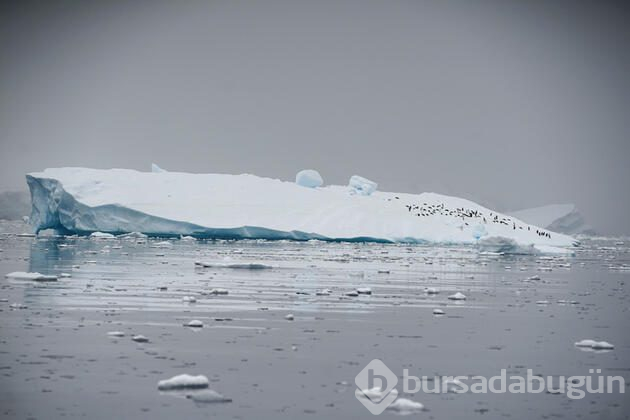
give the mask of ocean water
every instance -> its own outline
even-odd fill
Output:
[[[628,418],[630,414],[630,329],[630,241],[617,239],[583,239],[574,256],[497,255],[481,254],[474,247],[274,241],[208,241],[143,238],[92,239],[83,237],[19,236],[29,227],[17,222],[0,222],[0,415],[4,418],[151,418],[364,418],[373,416],[355,397],[355,377],[373,359],[381,359],[398,378],[399,396],[424,404],[424,410],[411,416],[432,419]],[[535,375],[554,378],[589,375],[589,370],[602,369],[593,376],[623,376],[625,393],[589,393],[576,400],[561,392],[522,393],[404,393],[403,369],[415,376],[496,376],[505,368],[508,375]],[[232,401],[212,404],[185,397],[192,392],[160,392],[156,383],[182,373],[208,376],[209,387]],[[39,282],[4,277],[15,270],[60,276],[57,282]],[[614,343],[613,350],[599,352],[574,346],[582,338]],[[203,328],[185,327],[190,320],[202,320]],[[237,264],[262,263],[261,269],[243,268]],[[143,334],[149,342],[137,343],[130,337]],[[447,298],[458,291],[467,297],[457,301]],[[107,335],[114,330],[125,334],[121,338]],[[397,414],[387,409],[381,416],[390,417]],[[444,315],[433,315],[434,308],[444,310]],[[368,287],[372,294],[354,293]],[[195,261],[214,266],[204,268]]]

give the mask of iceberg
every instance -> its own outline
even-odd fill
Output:
[[[554,232],[572,235],[594,235],[596,233],[592,227],[586,223],[582,215],[574,204],[554,204],[550,205],[520,210],[508,213],[511,216]]]
[[[85,234],[100,232],[118,235],[134,232],[156,236],[186,236],[235,239],[272,239],[399,242],[413,243],[472,244],[495,237],[508,239],[522,246],[569,247],[577,243],[573,238],[560,234],[539,235],[540,229],[467,200],[433,193],[410,194],[373,191],[370,195],[354,194],[345,186],[331,185],[314,189],[283,181],[246,174],[239,175],[168,172],[154,173],[123,169],[56,168],[26,175],[32,198],[31,223],[36,233],[45,229],[54,229],[63,233]]]

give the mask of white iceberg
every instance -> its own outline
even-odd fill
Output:
[[[468,200],[431,193],[413,194],[374,191],[376,187],[361,181],[359,189],[371,195],[353,194],[345,186],[328,186],[315,189],[302,187],[293,183],[251,175],[197,174],[173,172],[152,173],[121,169],[104,170],[80,168],[59,168],[26,175],[32,198],[31,223],[36,232],[49,228],[65,233],[88,234],[99,231],[114,234],[140,232],[144,234],[239,239],[273,239],[402,242],[415,243],[474,244],[486,238],[495,237],[507,238],[521,246],[542,245],[568,248],[577,242],[572,238],[561,234],[539,235],[536,227],[490,210]]]
[[[595,234],[594,228],[587,224],[582,215],[574,204],[553,204],[544,206],[515,211],[508,213],[509,215],[526,222],[552,231],[566,234],[575,235],[580,234],[591,235]]]
[[[296,174],[295,183],[301,186],[311,188],[315,188],[323,186],[323,179],[318,171],[310,169],[302,170]]]

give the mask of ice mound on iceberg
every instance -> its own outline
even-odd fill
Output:
[[[363,195],[367,196],[372,194],[377,188],[377,183],[357,175],[352,175],[349,181],[349,186],[352,192],[356,194]]]
[[[314,239],[355,241],[465,243],[474,244],[485,238],[502,237],[524,246],[539,245],[567,247],[574,244],[574,239],[561,234],[539,235],[536,227],[490,210],[468,200],[431,193],[411,194],[374,191],[369,195],[353,194],[346,186],[328,186],[312,189],[288,182],[251,175],[199,174],[172,172],[155,173],[121,169],[104,170],[81,168],[56,168],[26,175],[32,198],[32,225],[36,231],[49,228],[68,233],[89,234],[93,232],[120,234],[139,232],[150,235],[225,238],[285,239],[304,240]]]
[[[315,188],[319,187],[323,185],[323,179],[317,170],[310,169],[306,169],[298,172],[296,175],[295,183],[304,187]]]

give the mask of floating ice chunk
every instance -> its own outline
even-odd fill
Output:
[[[157,165],[158,164],[153,163],[151,165],[151,172],[154,173],[163,173],[168,172]]]
[[[604,341],[600,341],[593,344],[592,347],[595,350],[610,350],[614,349],[614,345],[608,342]]]
[[[181,374],[168,379],[159,381],[158,384],[158,390],[170,390],[198,388],[207,388],[209,383],[207,377],[203,375],[194,376],[186,374]]]
[[[90,236],[91,239],[115,239],[115,237],[113,234],[101,232],[97,231],[98,232],[93,232]]]
[[[12,309],[26,309],[27,307],[27,306],[21,303],[13,303],[8,306]]]
[[[532,276],[531,276],[526,279],[532,281],[537,281],[541,280],[540,276],[536,275]]]
[[[443,315],[446,313],[441,309],[435,308],[437,309],[433,309],[433,314],[436,315]]]
[[[425,293],[431,295],[437,294],[439,293],[439,289],[434,287],[429,287],[425,288]]]
[[[216,263],[196,261],[194,265],[206,268],[220,268],[243,269],[257,270],[264,269],[271,269],[274,267],[266,264],[258,263]]]
[[[413,401],[405,398],[399,398],[386,408],[386,410],[395,412],[396,414],[403,415],[408,415],[415,414],[421,412],[424,408],[423,404],[418,402]]]
[[[298,172],[295,178],[295,183],[301,186],[311,188],[315,188],[319,187],[323,185],[323,180],[320,174],[316,170],[310,169],[306,169]]]
[[[448,296],[448,299],[453,300],[466,300],[467,298],[467,296],[460,292],[455,292],[457,293]]]
[[[355,297],[359,296],[359,293],[356,291],[352,291],[348,292],[344,295],[351,297]]]
[[[193,296],[184,296],[182,299],[183,302],[190,303],[195,303],[197,301],[195,297]]]
[[[73,276],[69,273],[60,273],[60,276],[58,277],[65,278],[69,278]]]
[[[120,331],[111,331],[107,333],[108,336],[113,337],[124,337],[125,335],[125,333]]]
[[[589,348],[595,350],[610,350],[614,349],[614,345],[608,342],[604,341],[599,342],[591,339],[584,339],[575,343],[575,346],[582,348]]]
[[[377,183],[357,175],[352,175],[349,181],[349,185],[351,192],[360,195],[368,196],[377,190]]]
[[[185,396],[190,399],[196,403],[206,403],[210,404],[215,403],[227,403],[232,402],[232,399],[228,398],[217,392],[213,390],[209,389],[204,389],[204,390],[191,393]]]
[[[154,247],[161,248],[170,248],[174,245],[169,241],[161,241],[153,244]]]
[[[398,396],[398,392],[395,388],[390,391],[390,394],[386,394],[384,390],[378,387],[373,388],[360,390],[358,389],[355,390],[355,397],[362,399],[368,399],[372,401],[380,401],[391,394],[394,398]]]
[[[372,292],[371,288],[367,287],[360,287],[362,288],[357,288],[356,291],[359,294],[371,295],[372,293]]]
[[[294,319],[294,315],[292,314],[287,314],[285,317],[286,320],[293,321]]]
[[[57,276],[51,275],[44,275],[40,273],[36,272],[13,272],[5,275],[6,278],[10,278],[20,280],[26,280],[46,282],[54,281],[58,280]]]
[[[150,340],[146,337],[142,335],[134,335],[132,338],[133,341],[141,343],[145,343],[149,341]]]
[[[332,294],[332,290],[328,289],[324,289],[320,290],[315,293],[317,297],[318,296],[330,296],[328,295]]]
[[[199,320],[192,320],[185,324],[185,326],[195,328],[202,328],[203,326],[203,322]]]
[[[216,295],[226,295],[229,293],[227,289],[219,288],[215,288],[211,290],[210,290],[209,294]]]

